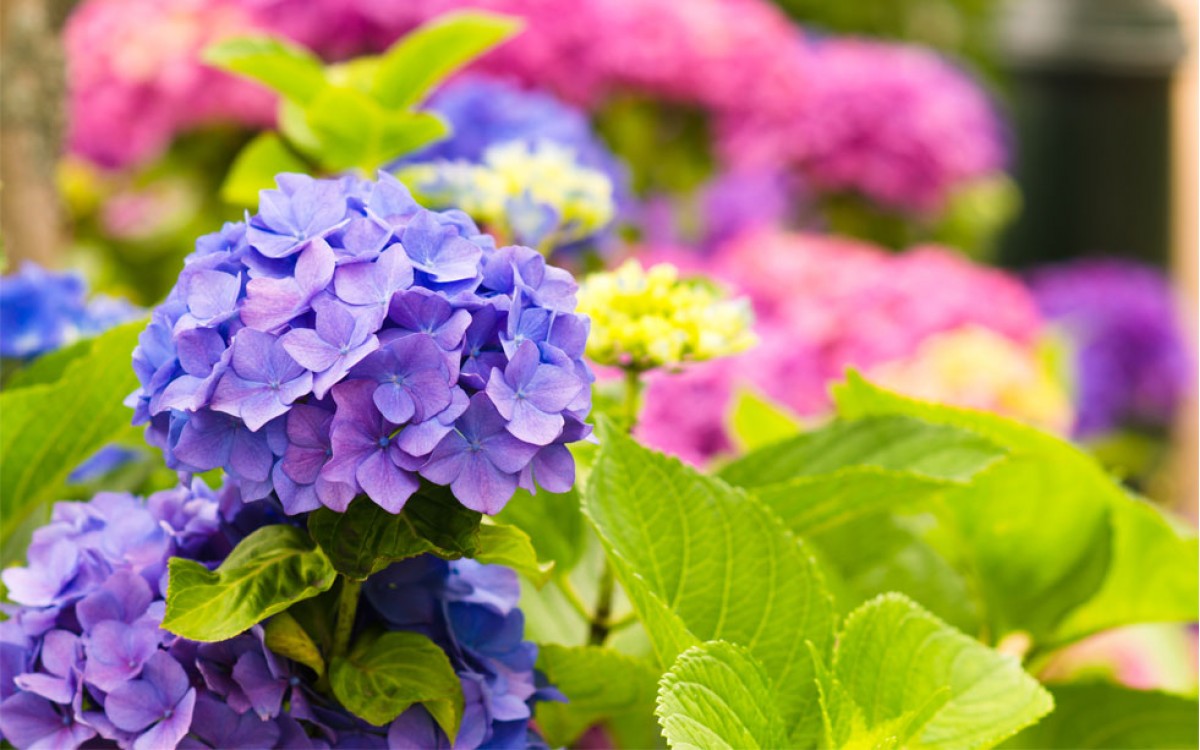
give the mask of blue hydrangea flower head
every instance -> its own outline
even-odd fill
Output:
[[[26,261],[17,273],[0,278],[0,357],[22,359],[32,358],[101,332],[137,316],[138,309],[122,300],[101,296],[88,300],[86,283],[80,274],[72,272],[52,272]]]
[[[280,175],[277,189],[262,192],[260,212],[199,240],[172,293],[154,312],[133,359],[141,386],[128,400],[150,443],[162,449],[171,468],[192,473],[223,468],[248,501],[276,495],[289,515],[323,506],[341,511],[360,493],[391,512],[399,512],[423,479],[449,485],[462,505],[486,513],[498,513],[517,488],[562,490],[573,484],[574,468],[565,444],[586,438],[592,375],[583,360],[588,320],[575,312],[576,281],[528,247],[499,247],[462,212],[424,210],[397,179],[382,173],[377,183],[352,177],[320,180],[300,175]]]
[[[0,737],[18,748],[73,748],[85,745],[140,750],[160,748],[451,748],[451,742],[420,704],[382,728],[352,716],[318,686],[313,672],[267,649],[260,625],[222,642],[195,643],[163,631],[167,559],[175,555],[216,567],[245,533],[283,516],[241,503],[233,486],[215,493],[199,482],[142,498],[105,492],[88,502],[58,503],[49,524],[35,531],[27,565],[3,571],[13,605],[5,607],[10,617],[0,626]],[[421,632],[444,650],[461,681],[466,708],[454,749],[545,747],[529,726],[534,704],[541,700],[562,700],[534,670],[537,646],[524,640],[516,574],[508,568],[422,556],[394,565],[365,582],[361,626]]]

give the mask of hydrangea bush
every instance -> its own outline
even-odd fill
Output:
[[[589,322],[574,312],[576,284],[568,274],[548,265],[536,251],[518,246],[499,248],[461,211],[433,212],[420,207],[401,183],[383,174],[377,183],[351,178],[317,180],[301,175],[282,175],[277,190],[264,192],[260,213],[199,240],[174,290],[156,311],[133,357],[142,386],[131,398],[137,422],[147,424],[147,440],[162,449],[170,467],[194,473],[223,468],[249,501],[276,493],[291,515],[323,506],[340,511],[360,492],[391,513],[399,512],[424,479],[452,487],[459,501],[476,511],[498,513],[518,486],[563,491],[573,483],[573,462],[565,446],[586,436],[592,375],[582,358]]]

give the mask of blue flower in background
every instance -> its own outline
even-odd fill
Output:
[[[137,316],[138,309],[126,302],[102,296],[87,300],[87,286],[82,276],[74,272],[52,272],[26,261],[17,273],[0,278],[0,358],[30,359],[101,332]]]

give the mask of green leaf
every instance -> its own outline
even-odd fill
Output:
[[[1112,684],[1098,682],[1050,686],[1056,709],[1048,717],[1005,743],[1006,748],[1049,750],[1060,748],[1075,750],[1123,749],[1154,750],[1167,748],[1192,749],[1200,745],[1200,733],[1197,728],[1200,711],[1195,697],[1183,697],[1157,692],[1135,690]]]
[[[515,35],[522,28],[522,22],[514,18],[485,12],[473,11],[446,14],[417,29],[397,42],[384,53],[379,64],[373,95],[384,107],[395,110],[410,108],[420,103],[433,87],[484,53]]]
[[[799,432],[801,428],[800,420],[781,406],[768,400],[752,390],[742,389],[736,394],[734,406],[730,418],[730,431],[737,446],[744,451],[754,450],[790,437]]]
[[[266,646],[273,652],[309,667],[320,677],[325,674],[325,663],[318,646],[309,634],[289,612],[285,611],[273,616],[264,627],[264,638]]]
[[[170,558],[166,611],[162,625],[165,630],[192,640],[210,642],[229,639],[297,602],[317,595],[333,586],[337,574],[327,556],[302,529],[281,524],[260,528],[242,540],[214,572],[194,561],[178,558]]]
[[[429,112],[415,112],[411,113],[390,113],[383,119],[376,152],[381,163],[415,152],[434,142],[444,139],[450,134],[450,126],[439,116]]]
[[[723,468],[718,475],[727,482],[741,487],[758,488],[804,477],[824,475],[851,468],[869,468],[887,472],[898,472],[937,482],[966,482],[1005,455],[1005,450],[995,443],[969,431],[900,416],[884,416],[835,422],[827,426],[760,449]]]
[[[785,724],[774,704],[770,680],[764,669],[746,650],[724,641],[710,641],[683,652],[660,681],[657,714],[670,746],[674,748],[726,748],[730,750],[744,748],[780,748],[789,746]]]
[[[457,501],[448,487],[424,484],[406,503],[403,513],[408,517],[417,533],[435,545],[441,556],[451,559],[477,556],[479,549],[479,531],[482,514],[467,508]]]
[[[887,594],[864,605],[847,618],[835,651],[833,674],[860,711],[868,730],[901,719],[907,724],[906,732],[919,738],[919,747],[948,750],[991,747],[1047,714],[1054,707],[1050,695],[1022,669],[1016,658],[1000,654],[946,625],[900,594]]]
[[[4,383],[5,392],[29,386],[53,382],[60,379],[69,365],[78,358],[86,355],[91,351],[94,344],[94,338],[86,338],[54,351],[39,356],[31,362],[19,367]]]
[[[321,90],[304,108],[304,122],[316,142],[317,148],[311,155],[319,160],[326,169],[339,171],[356,167],[372,168],[379,165],[370,163],[377,152],[384,125],[385,111],[366,94],[349,88],[329,86]]]
[[[617,717],[638,717],[653,724],[656,685],[660,672],[650,662],[630,656],[609,648],[590,646],[569,647],[543,643],[539,647],[538,668],[568,699],[568,703],[542,702],[537,705],[536,720],[547,742],[553,747],[570,746],[590,726]]]
[[[400,514],[390,513],[364,496],[358,497],[341,513],[322,507],[308,515],[308,531],[329,557],[334,568],[341,574],[360,581],[396,562],[430,552],[446,558],[456,558],[476,549],[480,515],[465,508],[456,502],[446,503],[418,493],[410,498]],[[441,548],[425,534],[442,538],[454,527],[465,533],[465,540],[452,540],[450,549]]]
[[[1010,457],[987,470],[967,487],[944,494],[945,519],[952,525],[984,601],[994,636],[1025,630],[1041,645],[1058,645],[1112,625],[1146,621],[1190,621],[1195,619],[1197,552],[1195,536],[1174,531],[1162,516],[1147,510],[1111,479],[1089,455],[1058,438],[996,415],[913,400],[887,392],[851,373],[847,383],[834,387],[835,400],[843,417],[903,415],[974,432],[1008,449]],[[1155,559],[1171,561],[1171,567],[1162,569],[1147,597],[1136,594],[1143,581],[1147,554],[1152,547]],[[1088,602],[1102,593],[1095,606]]]
[[[260,191],[274,187],[276,175],[287,172],[303,173],[308,171],[308,166],[286,146],[278,135],[272,132],[263,132],[258,135],[238,153],[220,189],[221,199],[236,206],[252,207],[258,204]]]
[[[209,64],[256,80],[286,98],[307,105],[326,84],[322,62],[308,50],[298,45],[270,36],[242,36],[221,40],[207,47],[201,58]]]
[[[538,561],[554,562],[554,575],[564,575],[572,570],[579,561],[585,542],[586,523],[583,517],[578,494],[574,489],[565,494],[555,494],[542,491],[535,496],[519,489],[513,498],[495,518],[500,522],[518,527],[528,534],[537,552]]]
[[[460,682],[445,652],[426,636],[413,631],[367,632],[358,639],[346,657],[334,658],[330,666],[330,684],[335,696],[349,711],[375,726],[385,726],[415,703],[422,703],[451,740],[456,737],[464,708],[464,699]]]
[[[79,463],[128,430],[133,413],[123,403],[124,398],[139,385],[130,361],[145,320],[123,324],[71,349],[70,358],[56,359],[36,376],[40,381],[0,393],[0,409],[4,423],[0,436],[0,512],[0,547],[10,548],[14,534],[37,509],[60,496],[69,474]]]
[[[539,564],[535,550],[529,536],[523,531],[513,526],[490,524],[480,525],[479,551],[474,558],[480,563],[504,565],[517,571],[539,587],[545,584],[550,578],[554,567],[554,563]]]
[[[888,514],[878,514],[851,521],[808,538],[818,552],[818,563],[830,582],[838,612],[845,614],[877,595],[893,591],[902,592],[943,620],[968,633],[978,633],[981,621],[980,604],[965,575],[925,540],[933,520],[926,516],[898,518]]]
[[[702,475],[674,459],[642,447],[603,420],[599,423],[602,447],[589,481],[585,510],[609,552],[617,573],[639,612],[661,662],[670,665],[681,651],[706,640],[725,640],[745,647],[767,669],[783,718],[792,726],[803,719],[811,724],[797,728],[802,733],[817,730],[812,661],[803,644],[807,639],[823,650],[830,645],[833,627],[832,603],[810,555],[762,504],[720,481]]]

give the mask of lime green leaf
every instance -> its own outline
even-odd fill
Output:
[[[563,575],[571,571],[579,561],[585,542],[586,523],[581,512],[578,493],[574,489],[564,494],[540,492],[535,496],[519,489],[512,499],[496,517],[497,521],[518,527],[528,534],[537,552],[538,560],[542,562],[554,562],[554,575]]]
[[[1048,717],[1005,743],[1006,748],[1049,750],[1060,748],[1074,750],[1127,749],[1152,750],[1169,748],[1192,749],[1200,744],[1197,719],[1200,713],[1195,697],[1183,697],[1158,692],[1134,690],[1118,685],[1097,682],[1051,686],[1056,708]]]
[[[726,748],[730,750],[744,748],[780,748],[789,746],[785,722],[774,705],[771,682],[763,667],[744,649],[724,641],[711,641],[682,652],[660,682],[657,713],[670,746],[674,748]]]
[[[539,648],[538,668],[568,699],[568,703],[544,702],[538,704],[536,718],[546,740],[552,747],[569,746],[590,726],[616,717],[637,716],[653,724],[655,693],[659,670],[648,661],[630,656],[609,648],[590,646],[569,647],[543,643]]]
[[[383,120],[376,152],[380,164],[417,151],[432,143],[446,138],[450,133],[450,126],[439,116],[429,112],[388,113]]]
[[[0,393],[0,409],[4,424],[0,436],[0,513],[0,547],[9,548],[13,535],[34,512],[59,496],[71,471],[86,458],[129,429],[132,413],[122,402],[139,384],[130,362],[145,320],[124,324],[71,349],[71,356],[55,360],[37,375],[38,382],[28,381],[26,386]]]
[[[725,640],[745,647],[766,667],[784,720],[792,724],[803,719],[814,723],[800,731],[817,730],[811,659],[803,644],[808,639],[823,650],[830,644],[833,630],[832,603],[810,555],[762,504],[722,482],[702,475],[674,459],[642,447],[601,420],[600,427],[602,447],[590,479],[584,508],[609,552],[615,568],[640,615],[662,663],[669,664],[685,649],[706,640]]]
[[[373,168],[379,165],[369,163],[376,152],[383,128],[384,112],[378,103],[365,94],[349,88],[337,87],[325,87],[304,108],[304,121],[319,147],[314,155],[329,170],[337,171],[358,167]]]
[[[94,339],[86,338],[59,349],[39,356],[31,362],[20,367],[4,381],[4,391],[10,391],[29,386],[54,382],[62,377],[67,367],[75,360],[88,354],[94,345]],[[5,363],[6,367],[10,365],[9,361]]]
[[[1060,644],[1105,627],[1142,621],[1189,621],[1195,619],[1197,548],[1193,535],[1177,533],[1160,515],[1136,510],[1143,507],[1110,478],[1092,458],[1071,444],[1022,424],[991,414],[918,401],[893,394],[870,384],[852,372],[847,382],[834,388],[835,399],[843,417],[904,415],[975,432],[1009,450],[1009,458],[985,472],[966,488],[949,491],[944,497],[947,519],[952,523],[985,601],[992,631],[998,637],[1013,631],[1027,631],[1041,644]],[[1123,600],[1124,592],[1136,589],[1146,569],[1143,557],[1152,546],[1156,559],[1174,561],[1156,576],[1153,593]],[[1110,613],[1089,604],[1078,617],[1071,613],[1102,592],[1104,606],[1120,602]]]
[[[995,443],[966,430],[929,423],[901,416],[882,416],[834,423],[823,428],[762,448],[723,468],[719,474],[722,479],[737,486],[756,488],[804,477],[824,475],[849,468],[869,467],[877,470],[900,472],[939,482],[966,482],[1006,453]]]
[[[325,675],[325,663],[320,650],[310,635],[290,613],[285,611],[273,616],[264,626],[264,638],[266,646],[273,652],[309,667],[319,676]]]
[[[953,626],[968,633],[978,633],[982,615],[975,593],[970,587],[967,577],[925,540],[933,520],[927,516],[898,518],[888,514],[878,514],[854,520],[808,538],[818,552],[817,559],[835,597],[838,612],[846,614],[879,594],[896,591],[903,593]]]
[[[919,737],[919,747],[950,750],[991,747],[1047,714],[1054,707],[1050,695],[1031,677],[1024,672],[1015,657],[999,654],[942,622],[899,594],[888,594],[866,603],[847,618],[835,652],[833,673],[860,711],[868,730],[903,718],[908,733]]]
[[[1084,604],[1070,613],[1060,625],[1056,637],[1061,642],[1073,641],[1100,631],[1140,622],[1193,622],[1199,609],[1197,569],[1197,540],[1191,532],[1175,529],[1164,515],[1149,503],[1131,498],[1114,503],[1111,516],[1113,528],[1112,556],[1106,576],[1098,592]]]
[[[335,696],[349,711],[375,726],[385,726],[417,702],[423,704],[451,740],[457,735],[464,707],[464,699],[460,682],[445,652],[427,637],[418,633],[402,631],[384,632],[368,632],[358,639],[346,657],[334,658],[330,666],[330,684]]]
[[[308,171],[308,166],[284,144],[278,135],[272,132],[263,132],[257,136],[238,153],[220,189],[221,199],[236,206],[250,207],[257,206],[261,190],[274,188],[275,176],[283,172],[303,173]]]
[[[229,639],[297,602],[317,595],[333,586],[336,574],[326,555],[302,529],[283,525],[262,527],[243,539],[214,572],[194,561],[178,558],[170,558],[166,611],[162,625],[163,629],[191,640],[213,642]]]
[[[490,524],[485,524],[480,526],[479,551],[474,558],[480,563],[504,565],[517,571],[539,587],[545,584],[549,579],[554,567],[553,563],[539,564],[535,550],[529,536],[523,531],[513,526]]]
[[[730,422],[731,431],[735,444],[743,451],[753,450],[795,435],[802,428],[799,419],[777,404],[771,402],[752,390],[742,389],[736,395]]]
[[[377,101],[388,109],[407,109],[420,103],[433,87],[476,58],[516,34],[523,24],[517,19],[490,13],[473,11],[446,14],[408,34],[385,52],[380,61],[373,93]]]
[[[204,49],[203,60],[213,66],[251,78],[265,85],[286,98],[307,105],[326,84],[322,62],[308,50],[298,45],[270,36],[243,36],[221,40]]]
[[[341,513],[322,507],[308,515],[309,532],[329,557],[332,564],[339,573],[360,581],[396,562],[428,552],[447,558],[457,558],[477,548],[481,515],[462,506],[453,500],[446,502],[418,493],[411,497],[400,514],[390,513],[366,497],[358,497]],[[452,541],[449,549],[440,548],[426,533],[441,537],[448,533],[461,533],[464,540]]]

